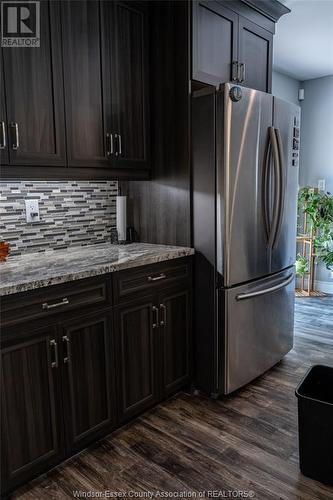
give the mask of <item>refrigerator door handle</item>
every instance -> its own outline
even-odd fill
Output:
[[[284,173],[283,156],[283,148],[281,135],[280,130],[276,127],[275,131],[278,153],[279,161],[278,159],[279,177],[280,188],[279,190],[278,213],[278,218],[277,225],[272,246],[273,249],[278,241],[280,234],[282,224],[283,216],[284,203],[285,183]]]
[[[274,176],[275,179],[274,184],[274,193],[273,214],[271,228],[268,243],[268,247],[272,248],[277,230],[279,218],[279,208],[281,196],[281,182],[280,175],[279,158],[277,140],[275,133],[275,129],[273,127],[269,127],[270,142],[271,142],[273,154]]]
[[[285,280],[278,284],[268,288],[257,291],[247,293],[243,293],[239,294],[236,296],[236,300],[243,300],[271,293],[285,287],[289,284],[291,283],[294,278],[294,273],[291,273]]]
[[[270,231],[270,225],[268,209],[269,203],[269,179],[270,161],[272,150],[270,139],[270,133],[268,135],[265,148],[263,169],[263,177],[262,194],[263,198],[262,199],[263,211],[264,225],[267,242],[268,243]]]

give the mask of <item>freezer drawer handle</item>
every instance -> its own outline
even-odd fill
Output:
[[[291,283],[294,278],[294,274],[290,274],[285,280],[277,285],[271,287],[266,289],[261,290],[248,293],[243,293],[236,296],[236,300],[242,300],[259,296],[267,294],[278,290],[286,286],[290,283]]]

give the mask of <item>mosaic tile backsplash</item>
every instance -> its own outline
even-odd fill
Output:
[[[0,239],[10,243],[10,255],[17,255],[26,253],[39,252],[51,249],[62,249],[71,246],[84,246],[90,244],[109,242],[112,228],[116,226],[116,197],[118,190],[118,181],[25,181],[23,182],[0,182]],[[25,199],[39,199],[40,222],[26,223]]]

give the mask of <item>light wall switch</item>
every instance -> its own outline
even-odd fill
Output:
[[[326,186],[325,179],[321,179],[319,180],[318,181],[318,190],[321,191],[325,191]]]
[[[27,199],[29,200],[25,200],[26,210],[26,221],[31,223],[38,222],[40,221],[39,206],[39,200],[37,199]]]

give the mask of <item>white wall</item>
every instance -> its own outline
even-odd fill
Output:
[[[303,82],[302,87],[305,91],[305,98],[301,105],[302,111],[301,123],[300,182],[301,185],[308,185],[317,186],[319,179],[326,179],[326,191],[333,193],[333,75]]]
[[[309,80],[302,82],[301,86],[305,91],[305,98],[302,102],[300,166],[300,185],[303,186],[309,185],[317,187],[319,179],[326,179],[326,191],[333,193],[333,75],[315,79]],[[319,264],[317,270],[316,279],[322,282],[330,282],[330,273],[323,264]],[[326,286],[319,283],[318,288]],[[333,284],[331,280],[331,286],[333,292]]]
[[[299,81],[284,74],[280,73],[276,71],[273,71],[272,84],[272,94],[280,98],[293,103],[299,106],[298,95],[298,91],[300,87],[300,83]]]

